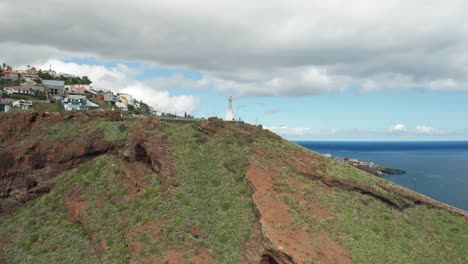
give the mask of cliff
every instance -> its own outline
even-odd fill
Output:
[[[97,112],[71,114],[19,113],[0,115],[0,263],[317,263],[467,263],[468,228],[466,212],[451,207],[344,164],[335,162],[287,141],[272,133],[255,126],[212,119],[190,124],[165,122],[152,118],[122,120],[117,113]]]

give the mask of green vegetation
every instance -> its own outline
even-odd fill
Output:
[[[110,104],[102,101],[96,100],[98,99],[91,99],[92,102],[99,105],[100,107],[101,108],[105,110],[112,110],[113,108],[113,106]],[[117,108],[114,105],[114,107],[116,110]]]
[[[19,80],[12,81],[14,80],[0,79],[0,90],[3,90],[4,87],[17,86],[21,85]]]
[[[94,262],[97,257],[95,250],[91,248],[94,243],[107,245],[108,250],[101,252],[101,261],[107,263],[129,263],[130,255],[127,245],[130,241],[140,241],[146,244],[137,257],[141,261],[149,255],[154,255],[162,259],[170,249],[184,249],[188,251],[202,247],[210,249],[216,263],[239,263],[242,255],[242,245],[250,237],[251,227],[256,221],[253,211],[250,190],[244,178],[247,167],[246,159],[251,154],[245,139],[236,139],[233,131],[224,131],[222,136],[211,137],[201,144],[197,138],[198,131],[191,125],[175,125],[163,123],[164,136],[171,139],[174,154],[171,158],[176,166],[178,187],[171,188],[165,196],[156,173],[148,169],[144,181],[147,186],[143,191],[132,197],[128,197],[128,191],[122,182],[122,160],[112,155],[104,155],[82,165],[78,168],[55,179],[56,187],[51,193],[44,196],[17,213],[4,224],[0,225],[0,236],[15,234],[18,243],[5,248],[8,262],[28,263],[33,260],[54,260],[58,262],[85,263]],[[60,122],[48,130],[53,132],[46,140],[70,142],[74,137],[85,137],[82,123],[70,122]],[[88,130],[98,129],[103,131],[107,140],[121,140],[131,126],[125,122],[109,122],[99,119],[84,126]],[[63,199],[72,193],[79,193],[73,200],[86,202],[83,224],[87,232],[78,225],[67,222]],[[160,238],[155,238],[151,231],[144,231],[131,238],[127,236],[139,227],[152,223],[160,224]],[[193,237],[190,232],[194,229],[200,230],[200,237]],[[157,131],[146,131],[148,137],[158,137]],[[224,155],[228,150],[232,155]],[[75,245],[67,241],[77,241]]]
[[[57,103],[39,102],[33,102],[32,110],[40,112],[62,112],[64,111],[62,107]]]
[[[58,77],[53,77],[55,76],[50,75],[48,71],[44,71],[40,70],[37,73],[38,77],[44,80],[60,80],[65,81],[65,85],[79,84],[88,85],[92,83],[92,81],[86,76],[78,77],[80,76],[74,77],[66,77],[62,75]]]
[[[166,122],[163,131],[173,140],[174,153],[173,160],[177,166],[179,186],[173,190],[172,197],[161,209],[167,221],[166,227],[163,233],[166,239],[163,243],[162,247],[182,247],[186,248],[197,247],[197,239],[191,239],[184,244],[177,238],[188,233],[191,228],[199,228],[206,238],[202,242],[204,246],[210,248],[216,263],[239,263],[241,255],[241,245],[250,237],[251,227],[256,219],[253,213],[250,191],[244,177],[247,167],[246,160],[250,153],[249,148],[240,141],[225,142],[226,138],[234,138],[234,133],[230,131],[222,131],[223,135],[217,135],[201,144],[195,135],[199,132],[190,125],[172,125]],[[164,251],[159,244],[153,244],[145,250],[159,252]]]
[[[356,263],[468,263],[468,227],[465,218],[437,209],[431,208],[425,205],[416,206],[401,210],[396,209],[371,196],[359,192],[342,189],[338,187],[330,189],[320,181],[302,175],[285,163],[282,172],[282,179],[274,183],[274,190],[279,193],[278,198],[289,207],[290,212],[294,218],[293,226],[299,229],[308,231],[312,237],[319,237],[319,233],[324,231],[328,233],[332,239],[343,245]],[[292,151],[299,151],[316,157],[317,161],[316,170],[310,173],[318,175],[331,175],[337,179],[357,183],[363,186],[372,186],[384,194],[402,200],[402,198],[381,188],[377,184],[391,184],[382,179],[366,173],[345,164],[337,163],[325,160],[320,156],[301,147],[270,138],[266,133],[255,144],[261,146],[267,156],[273,158],[286,156],[290,159]],[[294,179],[295,185],[289,184],[287,179]],[[403,193],[410,191],[395,187]],[[308,209],[312,206],[313,210]]]
[[[341,191],[335,193],[335,207],[333,211],[333,216],[328,223],[328,228],[338,241],[343,243],[357,262],[388,263],[468,263],[468,258],[466,254],[468,248],[468,230],[465,220],[458,215],[454,215],[424,206],[418,206],[401,211],[391,208],[379,201],[359,193]]]
[[[116,141],[123,140],[126,138],[130,125],[131,121],[117,122],[109,121],[101,119],[96,119],[98,120],[94,120],[91,124],[92,130],[100,130],[104,132],[104,136],[105,140],[110,141]]]
[[[34,133],[39,135],[46,140],[51,142],[60,141],[66,143],[72,143],[70,142],[81,143],[89,139],[89,136],[98,132],[102,132],[105,140],[108,141],[117,141],[124,140],[129,132],[133,122],[132,120],[128,120],[117,122],[109,121],[102,118],[98,118],[89,122],[77,121],[72,119],[67,121],[60,122],[53,124],[41,124],[34,128]]]
[[[53,192],[31,203],[13,216],[6,220],[2,220],[0,227],[0,238],[10,237],[15,239],[14,246],[3,248],[8,263],[95,263],[95,257],[89,253],[93,251],[90,240],[86,233],[78,224],[73,224],[66,220],[66,212],[63,207],[63,193],[58,190],[54,190]]]
[[[128,107],[128,111],[130,114],[134,114],[139,115],[142,113],[139,109],[134,106],[129,104]]]
[[[319,180],[302,174],[284,160],[300,161],[299,155],[307,155],[313,161],[311,175],[331,176],[339,180],[373,187],[386,195],[396,195],[378,186],[385,181],[347,165],[333,162],[260,128],[243,124],[226,123],[219,119],[214,118],[194,124],[181,124],[161,121],[142,133],[148,145],[167,150],[171,155],[161,155],[162,162],[174,169],[175,184],[168,186],[164,185],[163,172],[154,172],[146,162],[129,164],[118,154],[104,154],[46,183],[56,184],[51,192],[29,203],[11,217],[0,222],[0,240],[7,263],[129,263],[130,259],[141,263],[150,255],[162,261],[170,250],[186,251],[186,262],[190,263],[189,254],[207,248],[216,263],[240,263],[245,252],[242,248],[253,234],[258,221],[254,214],[250,188],[245,178],[249,164],[269,165],[280,173],[272,182],[276,198],[286,204],[293,219],[292,225],[294,229],[306,231],[321,247],[321,233],[326,233],[333,240],[341,244],[356,263],[468,263],[468,230],[465,218],[423,205],[398,210],[369,195],[338,187],[330,188]],[[91,135],[101,137],[108,141],[124,141],[129,132],[145,126],[138,120],[111,122],[101,118],[78,122],[72,119],[52,124],[38,124],[32,128],[31,134],[49,142],[61,142],[71,145],[88,141]],[[143,171],[140,192],[131,191],[131,183],[124,171]],[[68,200],[80,203],[83,211],[74,218],[70,216]],[[255,157],[254,151],[262,153],[263,161]],[[142,245],[139,250],[131,249],[134,244]],[[277,226],[281,230],[287,226]]]

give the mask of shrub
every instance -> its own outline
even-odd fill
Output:
[[[209,124],[214,126],[218,128],[223,128],[224,126],[224,121],[221,119],[217,117],[210,117],[209,119],[208,117]]]

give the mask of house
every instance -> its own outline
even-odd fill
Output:
[[[17,71],[11,70],[8,70],[4,71],[4,77],[3,75],[0,79],[8,80],[12,80],[14,81],[19,80],[19,73]]]
[[[135,105],[135,101],[132,96],[128,94],[124,94],[120,93],[119,95],[118,93],[118,102],[122,103],[128,106],[129,105],[133,105],[133,106]]]
[[[91,86],[87,85],[73,84],[75,85],[69,85],[65,86],[65,90],[68,94],[81,95],[85,95],[85,92],[89,90]]]
[[[32,102],[30,101],[23,100],[19,100],[14,102],[10,105],[14,108],[20,108],[24,110],[26,110],[30,108],[31,106],[32,108]]]
[[[21,72],[20,77],[21,75],[21,83],[32,85],[35,85],[36,83],[35,79],[36,80],[40,80],[40,79],[35,68],[31,68]]]
[[[27,95],[34,96],[35,94],[35,92],[31,89],[27,87],[18,86],[15,86],[11,87],[5,87],[4,90],[8,95],[15,95],[13,94],[20,95]]]
[[[63,96],[65,91],[64,83],[66,82],[59,80],[42,80],[42,84],[43,84],[48,94],[54,96],[54,95]]]
[[[86,96],[88,99],[92,99],[97,98],[98,94],[98,92],[91,88],[89,88],[89,89],[85,91],[86,95]],[[102,96],[102,102],[104,98]]]
[[[68,98],[62,100],[65,111],[87,111],[93,109],[99,108],[99,105],[96,104],[87,99],[86,96],[82,95],[69,95]]]
[[[113,105],[117,102],[117,96],[115,95],[111,92],[108,92],[103,94],[103,98],[104,100],[102,101],[109,103]]]
[[[24,85],[20,86],[4,87],[5,92],[9,95],[26,95],[35,96],[39,93],[44,93],[45,89],[44,87],[35,85]]]
[[[123,111],[128,111],[128,106],[123,103],[119,102],[117,102],[116,101],[115,106]]]

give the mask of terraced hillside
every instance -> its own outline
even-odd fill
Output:
[[[287,141],[268,131],[246,124],[227,123],[215,118],[194,123],[170,123],[147,117],[124,121],[114,112],[90,112],[73,114],[37,113],[0,114],[0,263],[468,263],[468,229],[466,212],[458,210],[346,165],[337,163]]]

